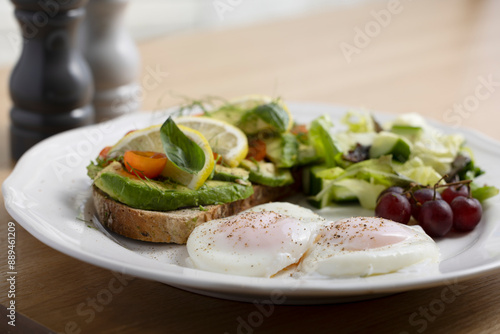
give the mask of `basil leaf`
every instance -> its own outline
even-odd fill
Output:
[[[205,155],[203,150],[194,142],[185,135],[178,127],[170,116],[161,127],[160,132],[161,139],[165,153],[169,161],[171,162],[179,168],[191,174],[196,174],[202,169],[205,163]]]
[[[290,121],[289,115],[278,103],[274,102],[269,102],[271,103],[264,104],[257,107],[250,112],[258,116],[260,118],[266,123],[272,126],[272,127],[280,132],[284,132],[287,128]]]

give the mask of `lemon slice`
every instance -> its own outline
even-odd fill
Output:
[[[179,124],[178,127],[184,134],[201,148],[205,156],[205,162],[202,168],[197,173],[193,174],[190,173],[181,169],[169,160],[168,159],[164,169],[161,174],[163,176],[168,177],[181,184],[186,186],[191,189],[197,189],[201,187],[212,173],[215,164],[212,150],[208,141],[200,132],[185,126]]]
[[[124,154],[127,150],[144,151],[150,151],[163,153],[164,151],[160,135],[160,129],[161,125],[155,125],[142,129],[136,130],[127,134],[116,143],[109,151],[108,156],[113,157],[117,157]]]
[[[234,126],[223,121],[211,118],[187,116],[175,119],[176,124],[183,125],[198,131],[207,139],[213,152],[221,155],[222,161],[230,167],[237,167],[241,161],[245,158],[248,152],[248,141],[246,136],[241,130]]]
[[[293,125],[293,118],[286,104],[281,100],[277,100],[265,95],[257,95],[253,94],[240,97],[232,100],[226,105],[215,111],[210,113],[209,115],[218,119],[224,120],[232,124],[236,125],[247,134],[255,134],[261,131],[269,129],[274,131],[285,132],[289,131]],[[277,108],[270,108],[256,109],[257,107],[269,104],[276,101]]]

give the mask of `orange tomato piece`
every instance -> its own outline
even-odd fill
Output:
[[[266,155],[267,151],[265,142],[259,139],[253,139],[249,141],[249,146],[248,153],[246,158],[249,159],[253,158],[257,161],[260,161],[264,159]]]
[[[167,159],[166,155],[162,153],[147,151],[126,151],[124,154],[124,164],[128,172],[137,176],[141,178],[154,178],[160,175],[166,165]]]
[[[217,164],[221,165],[222,163],[222,159],[220,155],[218,153],[214,152],[213,151],[213,156],[215,161],[216,161]]]
[[[303,134],[307,134],[308,132],[307,126],[304,124],[297,124],[289,131],[293,134],[296,135]]]

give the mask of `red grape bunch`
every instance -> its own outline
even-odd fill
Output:
[[[419,224],[430,237],[443,237],[453,228],[458,231],[470,231],[474,229],[480,221],[482,216],[482,207],[479,201],[471,196],[469,184],[471,180],[465,180],[457,182],[441,185],[437,182],[432,188],[426,187],[412,187],[408,190],[395,186],[384,190],[379,196],[375,210],[375,216],[388,219],[405,224],[407,224],[412,215]],[[437,192],[438,187],[447,187],[442,193]]]

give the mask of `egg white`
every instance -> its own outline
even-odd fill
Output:
[[[326,219],[322,217],[313,211],[309,209],[291,203],[285,202],[272,202],[253,207],[245,211],[248,212],[256,212],[271,211],[297,219],[306,222],[313,223],[326,222]]]
[[[358,217],[325,223],[320,230],[315,241],[302,260],[297,272],[305,276],[328,277],[361,277],[394,272],[425,261],[436,264],[439,260],[439,249],[433,240],[424,232],[420,226],[408,226],[384,219],[371,217]]]
[[[309,247],[314,234],[314,230],[318,225],[309,223],[316,218],[321,222],[321,218],[309,210],[284,203],[273,205],[267,205],[251,209],[231,217],[210,221],[195,228],[188,239],[187,248],[191,262],[196,268],[214,272],[257,277],[271,277],[287,267],[296,264]],[[286,212],[289,214],[283,214],[279,212]]]

